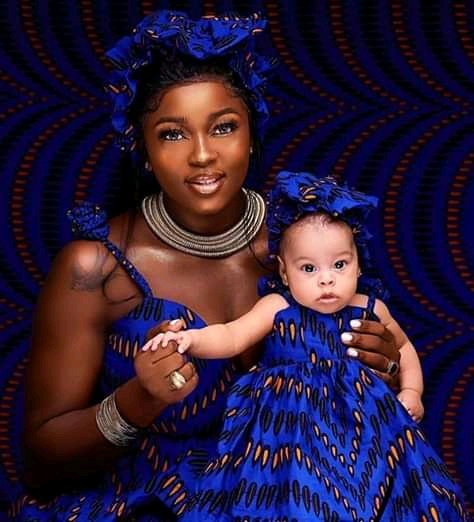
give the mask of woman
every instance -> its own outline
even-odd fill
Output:
[[[266,24],[259,16],[189,20],[184,14],[164,11],[149,16],[109,54],[116,68],[109,87],[114,99],[113,123],[119,134],[119,146],[141,156],[146,170],[153,175],[162,192],[145,200],[139,212],[130,211],[106,222],[104,214],[93,206],[84,206],[71,212],[74,226],[86,240],[72,242],[57,256],[38,302],[26,394],[25,445],[27,484],[40,493],[22,498],[13,509],[20,519],[69,520],[114,520],[121,517],[140,520],[172,520],[186,509],[187,496],[181,481],[196,471],[216,444],[227,391],[237,373],[251,364],[258,354],[257,347],[246,361],[188,361],[171,346],[157,352],[138,352],[148,335],[182,326],[177,318],[194,327],[229,321],[248,311],[257,300],[257,280],[265,273],[266,239],[263,202],[254,192],[241,190],[248,179],[249,163],[258,148],[258,135],[267,112],[260,89],[271,64],[253,50],[255,36]],[[363,321],[349,343],[361,361],[382,372],[395,373],[399,357],[389,332],[377,323]],[[42,503],[38,499],[45,490],[59,495]],[[193,450],[191,465],[180,466],[180,460]]]

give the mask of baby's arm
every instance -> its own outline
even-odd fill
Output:
[[[418,423],[423,418],[424,408],[421,399],[423,391],[423,379],[421,365],[417,354],[415,348],[399,325],[391,315],[386,305],[382,301],[377,300],[375,306],[374,311],[384,325],[393,333],[397,345],[400,351],[400,391],[397,396],[398,399],[403,405],[414,420]]]
[[[157,335],[145,344],[142,350],[155,350],[161,345],[165,346],[171,340],[176,341],[178,345],[178,350],[181,354],[189,349],[193,356],[212,359],[232,357],[241,353],[258,342],[272,330],[274,317],[277,312],[289,306],[286,300],[278,294],[270,294],[259,300],[250,311],[239,318],[226,324],[216,324],[200,329],[193,329],[176,332],[169,332]]]

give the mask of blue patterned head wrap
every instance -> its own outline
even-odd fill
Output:
[[[265,29],[266,21],[258,13],[245,17],[229,14],[192,20],[184,12],[162,10],[149,15],[136,26],[131,35],[123,38],[106,54],[114,68],[105,89],[111,94],[113,104],[112,124],[118,134],[117,143],[122,150],[135,150],[137,142],[137,132],[129,117],[129,109],[136,95],[137,89],[136,71],[157,61],[157,51],[173,54],[177,52],[200,61],[224,57],[229,67],[240,79],[244,87],[249,91],[257,117],[257,129],[261,132],[268,117],[268,108],[263,96],[263,89],[268,74],[275,64],[275,60],[264,57],[255,51],[255,35]]]
[[[285,230],[297,221],[307,215],[322,212],[329,214],[345,222],[352,230],[359,257],[360,263],[363,267],[364,272],[371,267],[367,241],[372,237],[367,228],[366,224],[368,216],[378,203],[378,199],[350,189],[347,184],[340,186],[333,177],[318,177],[312,173],[281,171],[277,176],[273,187],[269,195],[267,213],[267,224],[269,239],[269,252],[272,257],[278,255],[280,242]],[[371,290],[381,297],[386,297],[385,291],[378,280],[363,276],[360,281],[365,291]]]

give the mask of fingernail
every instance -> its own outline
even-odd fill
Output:
[[[346,354],[350,357],[357,358],[359,354],[358,355],[358,351],[353,348],[348,348],[346,352]]]
[[[362,324],[360,320],[354,319],[350,321],[350,326],[354,328],[360,328]]]
[[[352,334],[348,333],[349,332],[345,332],[341,334],[341,337],[342,341],[349,342],[353,340],[353,338]]]
[[[180,321],[180,319],[172,319],[174,320],[170,320],[169,324],[172,325],[173,325]]]

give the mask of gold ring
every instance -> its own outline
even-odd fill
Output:
[[[387,374],[393,377],[394,376],[395,376],[399,373],[400,369],[399,363],[393,360],[389,360],[388,363],[386,371]]]
[[[170,384],[170,388],[173,390],[178,390],[182,388],[185,384],[187,382],[185,378],[178,370],[172,372],[169,376]]]

